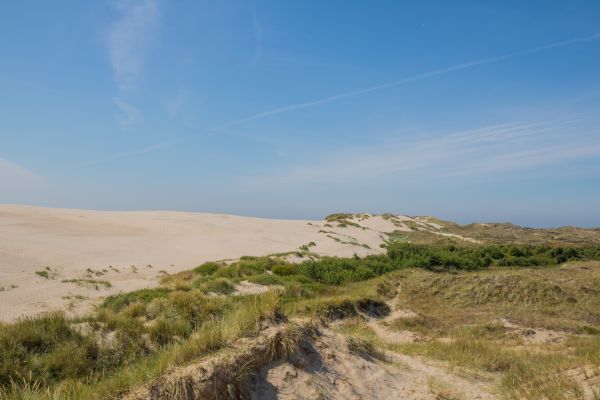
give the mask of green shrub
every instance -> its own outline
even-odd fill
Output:
[[[222,278],[227,278],[231,279],[236,278],[240,276],[239,271],[239,267],[237,263],[235,263],[228,266],[221,267],[220,269],[215,272],[213,276],[215,277]]]
[[[102,306],[113,310],[118,311],[133,303],[138,303],[147,304],[156,298],[166,297],[170,290],[166,288],[153,288],[151,289],[143,289],[131,292],[110,296],[105,299]]]
[[[271,268],[270,263],[266,262],[262,260],[243,260],[238,263],[238,270],[240,276],[246,276],[260,274]]]
[[[293,275],[298,273],[298,265],[292,264],[279,264],[281,265],[276,265],[272,267],[272,272],[277,275],[286,276]]]
[[[210,275],[201,275],[195,280],[194,281],[191,286],[193,288],[199,288],[205,283],[216,278]]]
[[[222,314],[224,307],[224,303],[219,299],[215,299],[204,296],[202,292],[197,290],[183,292],[175,292],[170,295],[168,299],[168,304],[169,310],[166,314],[191,322],[194,326],[198,326],[207,318]],[[224,294],[230,294],[234,289],[230,282],[224,279],[219,279],[208,282],[207,288],[209,292]]]
[[[117,331],[110,345],[98,349],[95,370],[104,373],[104,372],[134,361],[139,358],[147,355],[151,352],[146,346],[143,336],[138,332],[133,336],[131,332]]]
[[[214,275],[216,277],[233,279],[246,277],[249,276],[261,274],[272,268],[277,262],[269,257],[242,257],[239,261],[227,266],[222,267],[215,272]]]
[[[62,313],[55,313],[39,317],[22,319],[12,324],[3,325],[0,330],[0,347],[3,348],[11,346],[17,346],[28,352],[41,353],[49,351],[58,343],[65,342],[79,337],[79,335],[71,329],[67,321]]]
[[[49,272],[45,270],[40,270],[42,271],[36,271],[35,273],[40,276],[47,279],[51,279],[50,278]]]
[[[326,288],[323,284],[317,282],[313,282],[303,283],[296,281],[290,281],[292,280],[286,282],[285,289],[281,297],[288,298],[297,298],[301,297],[306,298],[314,297],[316,295],[324,292]]]
[[[282,284],[282,281],[280,277],[270,274],[265,273],[258,275],[254,275],[247,278],[248,281],[254,283],[262,285],[278,285]]]
[[[110,331],[120,331],[130,336],[135,337],[140,336],[143,331],[143,323],[138,319],[124,313],[115,312],[108,308],[100,308],[96,313],[95,317],[97,322],[103,322],[106,329]]]
[[[298,265],[288,264],[273,265],[272,272],[280,276],[302,275],[313,281],[336,285],[354,281],[360,281],[379,276],[391,271],[404,268],[420,268],[436,271],[461,270],[475,270],[488,267],[492,265],[505,266],[518,266],[525,267],[530,266],[553,265],[574,259],[600,259],[600,246],[592,246],[584,248],[512,245],[508,246],[481,246],[471,245],[460,246],[452,244],[436,245],[425,245],[406,243],[395,243],[388,245],[387,255],[347,258],[336,258],[326,257],[316,260],[306,261]]]
[[[359,315],[358,314],[355,307],[352,301],[347,300],[342,301],[326,303],[319,306],[317,310],[317,315],[318,315],[329,320],[335,320],[347,318]]]
[[[405,243],[393,243],[388,248],[388,256],[397,268],[404,267],[416,267],[434,270],[447,270],[452,269],[473,270],[487,267],[491,265],[504,266],[518,266],[522,267],[560,264],[570,260],[579,259],[600,259],[600,246],[579,247],[511,245],[460,246],[452,245],[421,245]]]
[[[194,271],[196,274],[203,275],[213,275],[221,266],[215,262],[207,262],[195,268]]]
[[[336,285],[348,282],[368,279],[390,271],[394,268],[386,256],[369,256],[362,259],[358,258],[347,259],[327,257],[316,260],[307,261],[299,265],[298,272],[317,282]]]
[[[32,380],[47,381],[85,376],[92,370],[97,352],[97,346],[91,339],[84,337],[72,329],[62,313],[55,313],[38,317],[23,319],[11,324],[0,325],[0,386],[9,385],[11,381],[28,383]]]
[[[295,282],[303,284],[316,284],[316,282],[315,282],[308,277],[304,275],[296,274],[297,275],[292,275],[280,276],[280,279],[285,283]]]
[[[227,295],[232,293],[236,290],[234,286],[227,278],[218,278],[213,280],[206,282],[200,286],[200,290],[205,293],[213,293]]]
[[[158,318],[150,328],[150,338],[155,342],[161,345],[165,345],[170,343],[177,338],[186,338],[192,333],[192,325],[187,321],[179,319],[172,319]]]
[[[353,219],[353,214],[347,213],[336,213],[328,215],[324,219],[328,222],[343,222],[349,219]]]
[[[38,370],[35,376],[39,379],[47,380],[57,380],[81,376],[86,371],[92,371],[95,366],[97,348],[95,344],[89,340],[83,340],[80,342],[69,342],[57,344],[53,351],[37,358],[35,365]]]

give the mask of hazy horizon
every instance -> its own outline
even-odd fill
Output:
[[[567,227],[571,226],[590,229],[600,229],[600,227],[592,225],[562,224],[554,225],[550,224],[546,225],[534,225],[520,224],[510,220],[496,219],[498,220],[483,220],[471,219],[467,216],[463,219],[456,220],[432,214],[415,214],[399,212],[384,211],[378,212],[351,210],[333,211],[327,214],[302,217],[288,216],[278,216],[254,214],[234,213],[229,212],[185,209],[136,208],[95,208],[97,209],[76,207],[48,206],[20,203],[9,203],[1,204],[0,202],[0,206],[35,207],[59,210],[63,209],[68,210],[96,211],[103,212],[172,212],[227,215],[245,217],[249,217],[269,219],[294,220],[310,220],[319,221],[323,220],[329,215],[337,213],[345,213],[357,215],[364,213],[376,215],[382,215],[388,213],[396,215],[405,215],[411,217],[433,217],[463,225],[467,225],[473,223],[509,223],[529,228],[554,228]]]
[[[293,219],[318,219],[336,211],[430,215],[463,224],[473,222],[508,222],[531,227],[600,226],[600,2],[589,1],[542,4],[511,1],[486,4],[470,1],[430,3],[383,1],[377,3],[240,1],[171,3],[160,0],[110,0],[98,2],[6,3],[0,16],[1,51],[0,74],[0,203],[105,210],[176,210]]]

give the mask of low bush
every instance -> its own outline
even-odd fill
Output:
[[[298,265],[292,264],[279,264],[281,265],[276,265],[272,267],[272,272],[277,275],[285,276],[297,274],[298,272]]]
[[[328,222],[342,222],[353,218],[353,214],[347,213],[336,213],[328,215],[324,219]]]
[[[194,269],[194,273],[201,275],[212,275],[222,266],[215,262],[205,262],[207,263],[202,264]]]
[[[225,295],[233,293],[235,289],[234,285],[226,278],[219,278],[206,282],[199,287],[202,292],[206,293],[210,293],[221,294]]]
[[[254,275],[247,278],[248,281],[254,283],[262,285],[281,285],[282,281],[280,277],[270,274],[265,273],[258,275]]]
[[[69,323],[60,312],[39,317],[22,319],[14,323],[0,326],[0,386],[7,386],[13,381],[45,381],[84,376],[93,369],[97,355],[97,345],[91,340],[81,335],[71,328]]]
[[[355,305],[352,301],[348,300],[344,300],[340,301],[333,301],[320,304],[317,310],[317,315],[323,318],[330,320],[334,320],[343,319],[351,317],[358,315]]]
[[[102,305],[104,307],[112,309],[114,311],[118,311],[133,303],[139,302],[137,303],[147,304],[156,298],[166,297],[170,290],[166,288],[158,288],[148,289],[148,288],[131,292],[110,296],[105,299]]]
[[[179,338],[186,338],[191,334],[192,328],[191,324],[188,321],[180,319],[173,319],[159,318],[151,325],[149,332],[150,338],[155,342],[161,345],[166,345]]]

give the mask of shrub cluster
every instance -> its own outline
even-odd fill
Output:
[[[206,322],[222,315],[229,309],[233,300],[229,298],[206,297],[202,290],[174,291],[162,288],[141,290],[108,297],[95,313],[77,322],[67,318],[61,313],[57,313],[22,319],[10,324],[0,324],[0,388],[9,387],[13,384],[22,385],[46,385],[65,379],[86,379],[94,374],[101,375],[148,355],[178,340],[186,339]],[[215,279],[211,285],[224,291],[222,279]]]
[[[14,381],[34,378],[41,381],[58,380],[68,377],[84,375],[108,357],[107,352],[101,352],[95,342],[72,329],[68,322],[62,314],[56,313],[37,318],[28,318],[9,325],[2,326],[0,330],[0,386],[8,386]]]
[[[434,271],[465,270],[475,270],[492,266],[516,266],[525,267],[532,266],[555,265],[571,260],[600,259],[600,246],[580,247],[564,247],[513,245],[468,246],[446,245],[424,245],[405,243],[397,243],[389,246],[387,254],[362,258],[333,258],[327,257],[316,260],[310,260],[298,265],[282,265],[273,268],[273,273],[283,276],[295,274],[301,274],[315,281],[328,284],[338,285],[347,282],[364,280],[379,276],[391,271],[406,268],[422,268]]]

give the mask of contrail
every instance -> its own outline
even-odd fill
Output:
[[[172,145],[174,143],[171,141],[168,141],[159,143],[140,149],[132,151],[118,153],[110,155],[102,159],[91,161],[82,165],[89,165],[103,163],[113,161],[124,157],[128,157],[140,155],[152,152],[157,151],[165,147]]]
[[[587,37],[576,38],[552,43],[499,56],[472,61],[432,71],[419,74],[399,80],[381,84],[375,86],[347,92],[319,99],[278,108],[263,112],[241,119],[230,121],[222,125],[218,129],[223,128],[291,111],[315,106],[335,101],[341,99],[355,96],[413,82],[485,64],[496,62],[553,48],[568,46],[574,44],[593,41],[600,39],[600,32]]]

